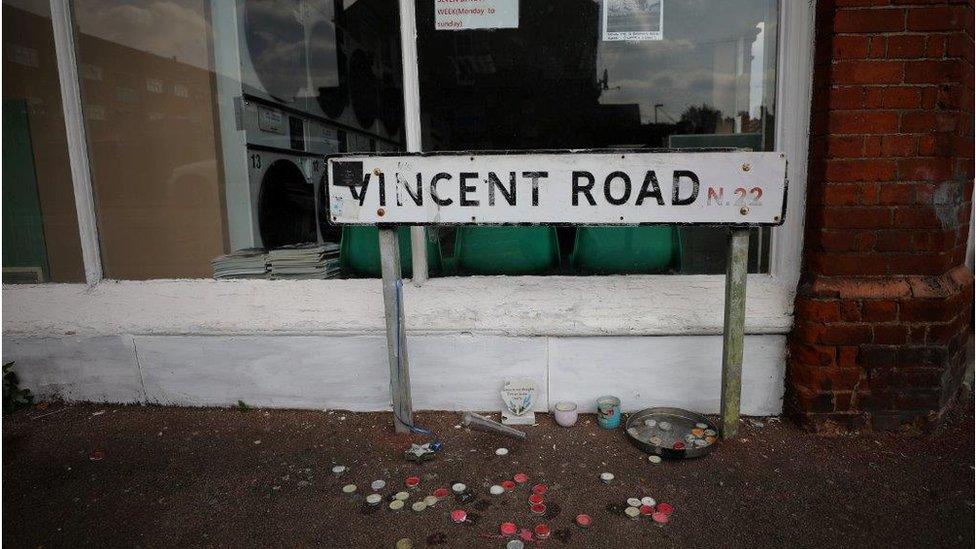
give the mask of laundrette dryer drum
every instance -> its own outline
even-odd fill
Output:
[[[323,242],[319,236],[317,216],[319,188],[324,170],[324,161],[319,157],[250,148],[248,152],[249,180],[252,199],[252,219],[256,221],[254,225],[256,245],[271,249],[292,244]]]

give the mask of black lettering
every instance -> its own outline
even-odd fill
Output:
[[[629,177],[625,172],[616,171],[611,173],[606,177],[604,187],[604,194],[607,202],[613,205],[622,205],[626,203],[630,196],[631,192],[631,182]],[[622,180],[624,184],[624,194],[619,198],[613,198],[611,191],[611,184],[613,180],[618,178]]]
[[[658,204],[663,206],[664,202],[656,175],[653,170],[649,170],[646,175],[639,193],[636,200],[636,205],[638,206],[642,205],[644,198],[649,197],[655,198]]]
[[[397,187],[397,205],[402,207],[400,191],[401,186],[411,198],[415,205],[419,206],[423,206],[422,179],[422,174],[418,173],[416,176],[416,194],[411,190],[407,182],[403,178],[402,180],[398,172],[397,177],[398,184]]]
[[[698,177],[694,172],[683,170],[675,170],[673,174],[672,201],[672,205],[690,205],[695,201],[698,195],[700,182]],[[680,180],[683,176],[692,180],[692,192],[687,198],[679,198]]]
[[[478,174],[474,172],[462,172],[459,174],[460,180],[460,206],[479,206],[479,200],[469,200],[467,197],[468,192],[477,192],[477,187],[467,185],[466,180],[471,179],[478,179]]]
[[[522,172],[522,176],[531,179],[532,187],[532,206],[538,206],[539,200],[539,193],[538,180],[541,178],[548,178],[548,172],[542,171],[536,171],[534,172]]]
[[[439,198],[436,187],[438,182],[441,180],[449,180],[453,177],[450,174],[441,172],[432,177],[430,186],[431,192],[431,196],[435,203],[441,206],[447,206],[452,204],[453,200],[449,198],[445,199]]]
[[[579,206],[579,194],[581,193],[586,197],[588,204],[595,207],[596,203],[592,195],[592,190],[595,184],[595,178],[591,173],[584,171],[572,171],[572,206]],[[586,179],[586,184],[580,185],[580,179]]]
[[[359,205],[362,206],[364,203],[365,197],[369,186],[371,173],[366,172],[363,177],[363,184],[359,187],[358,194],[355,186],[351,186],[349,187],[351,195],[355,199],[359,201]]]
[[[516,172],[510,172],[509,177],[509,188],[507,193],[503,184],[493,171],[488,173],[489,185],[489,206],[495,206],[495,191],[496,187],[501,191],[502,195],[508,204],[512,206],[516,206]]]
[[[378,174],[379,180],[379,202],[380,206],[386,206],[386,199],[385,178],[385,174],[383,173]]]

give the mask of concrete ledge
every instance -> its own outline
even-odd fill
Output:
[[[50,338],[3,337],[3,361],[14,360],[23,384],[42,398],[59,397],[72,401],[143,402],[190,406],[231,406],[239,400],[261,407],[346,409],[368,411],[391,409],[385,335],[324,336],[109,336]],[[583,411],[593,411],[595,398],[603,394],[620,395],[625,411],[656,405],[674,405],[711,413],[718,412],[721,359],[721,336],[595,337],[513,337],[456,333],[412,336],[408,343],[415,410],[499,410],[502,380],[520,375],[535,379],[540,392],[537,410],[547,410],[551,401],[567,399],[578,401]],[[745,342],[742,411],[748,415],[775,415],[782,411],[785,336],[747,336]]]
[[[3,287],[3,331],[6,336],[37,337],[140,335],[320,335],[384,333],[382,297],[378,280],[318,281],[215,281],[211,280],[103,281],[93,287],[71,284],[53,284]],[[464,277],[433,279],[420,288],[406,282],[404,289],[409,333],[470,333],[516,336],[668,335],[722,333],[725,276],[701,275],[689,276],[643,275],[600,277]],[[792,325],[793,293],[768,275],[749,275],[746,328],[749,334],[786,334]]]

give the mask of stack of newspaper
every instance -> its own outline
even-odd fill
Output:
[[[271,251],[266,255],[271,279],[316,279],[333,278],[339,274],[339,245],[334,243],[325,244],[302,244],[287,246]]]
[[[239,278],[260,279],[266,278],[267,270],[267,255],[264,249],[258,248],[249,248],[236,251],[230,254],[219,256],[211,261],[215,279]]]

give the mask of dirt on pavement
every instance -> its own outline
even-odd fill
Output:
[[[744,420],[737,439],[721,443],[709,457],[652,465],[644,454],[629,444],[622,428],[612,432],[599,429],[593,416],[583,416],[574,428],[560,428],[544,413],[523,442],[460,428],[457,413],[418,413],[414,420],[438,434],[444,445],[433,461],[417,465],[403,459],[403,451],[425,437],[394,435],[389,414],[330,411],[200,409],[142,406],[52,404],[3,416],[3,543],[9,547],[394,547],[398,539],[410,538],[413,547],[504,547],[509,538],[499,537],[499,523],[510,521],[528,529],[543,521],[555,532],[549,540],[526,543],[526,547],[972,547],[974,538],[974,428],[971,398],[936,433],[821,437],[807,433],[780,419]],[[413,474],[422,480],[402,511],[368,507],[362,500],[373,480],[386,480],[385,496],[404,489],[404,479]],[[615,509],[631,497],[648,496],[675,506],[668,525],[657,525],[648,519],[630,520]],[[409,504],[457,480],[474,489],[475,500],[463,506],[451,497],[418,514]],[[547,483],[546,503],[557,515],[547,518],[531,514],[527,500],[532,484]],[[521,472],[529,476],[529,482],[502,496],[490,496],[487,488]],[[453,524],[449,512],[459,508],[478,516],[475,524]],[[572,523],[579,513],[590,514],[594,524],[585,530]],[[617,477],[609,486],[597,478],[606,470]],[[353,497],[341,492],[349,482],[359,486]],[[331,471],[336,463],[350,467],[341,477]],[[494,454],[498,446],[511,450],[507,457]]]

